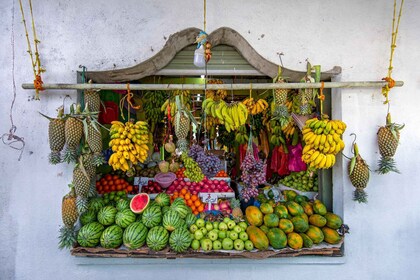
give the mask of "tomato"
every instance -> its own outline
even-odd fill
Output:
[[[112,180],[108,182],[108,185],[113,186],[114,184],[114,180],[113,182]]]
[[[119,179],[119,176],[117,175],[115,175],[111,177],[113,178],[111,179],[115,180]]]
[[[126,189],[128,192],[132,192],[133,190],[133,185],[132,187],[131,185],[126,188]]]
[[[112,178],[113,177],[109,174],[107,174],[107,176],[106,174],[104,178],[107,180],[111,180]]]

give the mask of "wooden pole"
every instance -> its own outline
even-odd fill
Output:
[[[126,90],[127,88],[126,84],[92,84],[86,83],[84,84],[43,84],[43,89],[66,90],[85,90],[89,89],[108,90]],[[130,84],[130,89],[133,90],[205,90],[205,84]],[[324,82],[324,88],[379,88],[389,84],[384,81],[356,81],[352,82]],[[252,85],[252,89],[295,89],[320,88],[322,84],[320,83],[256,83]],[[251,84],[207,84],[207,89],[212,90],[245,90],[250,89]],[[34,83],[25,83],[21,85],[23,89],[34,89]],[[402,87],[405,83],[402,81],[395,81],[395,87]]]

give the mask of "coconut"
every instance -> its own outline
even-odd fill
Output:
[[[165,143],[164,147],[165,147],[166,152],[171,153],[175,152],[176,147],[174,143],[173,142],[173,137],[171,134],[169,137],[169,142]]]
[[[167,173],[169,170],[169,163],[166,161],[161,161],[160,163],[159,161],[158,167],[159,165],[159,170],[163,173]]]
[[[179,163],[178,163],[173,160],[172,161],[170,165],[169,164],[169,169],[170,171],[175,173],[176,172],[178,171],[180,167]]]

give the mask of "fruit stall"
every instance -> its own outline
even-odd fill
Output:
[[[98,72],[82,70],[78,73],[80,82],[74,86],[44,84],[44,88],[80,90],[77,103],[58,107],[56,116],[41,115],[49,121],[48,132],[51,164],[62,164],[74,170],[68,192],[62,199],[62,225],[59,235],[59,248],[70,250],[71,254],[78,257],[137,258],[241,258],[256,259],[303,256],[343,256],[345,234],[349,232],[349,227],[332,207],[332,170],[336,163],[343,160],[342,153],[347,144],[353,153],[346,161],[349,179],[355,188],[353,200],[360,203],[367,203],[366,189],[371,170],[360,154],[357,142],[345,143],[342,137],[347,128],[346,122],[332,117],[330,88],[351,87],[382,87],[384,92],[403,83],[393,81],[336,83],[330,80],[340,72],[321,71],[321,66],[306,61],[306,69],[300,72],[267,62],[256,54],[247,60],[257,59],[263,66],[259,77],[241,77],[241,83],[235,83],[233,75],[207,74],[207,67],[218,52],[211,42],[217,42],[225,48],[223,39],[237,46],[249,46],[239,53],[244,56],[250,55],[252,49],[239,34],[234,34],[236,42],[227,40],[230,29],[210,35],[201,30],[190,29],[168,39],[168,45],[154,58],[154,62],[147,61],[132,68]],[[194,65],[206,69],[200,78],[187,75],[171,76],[159,73],[175,55],[168,56],[169,45],[182,42],[180,49],[197,45],[194,54]],[[397,148],[402,125],[393,123],[388,111],[385,125],[378,130],[378,144],[381,156],[378,172],[383,174],[397,170],[393,158]],[[154,70],[149,64],[163,65]]]

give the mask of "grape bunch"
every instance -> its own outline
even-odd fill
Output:
[[[210,178],[214,177],[217,173],[222,167],[221,161],[220,160],[217,156],[213,155],[206,155],[203,148],[200,146],[196,144],[195,144],[190,147],[189,156],[198,163],[204,175]]]
[[[247,202],[253,197],[257,197],[258,195],[258,190],[256,188],[252,187],[244,187],[241,191],[241,198],[246,202]]]
[[[266,183],[266,168],[267,166],[265,162],[259,159],[257,161],[254,157],[252,152],[248,151],[241,165],[242,174],[241,177],[242,181],[245,185],[245,187],[252,188],[256,188],[258,185]]]
[[[184,175],[192,182],[199,182],[203,180],[204,178],[204,174],[203,174],[201,169],[195,160],[189,156],[184,152],[181,156],[181,161],[182,159],[185,168]]]

